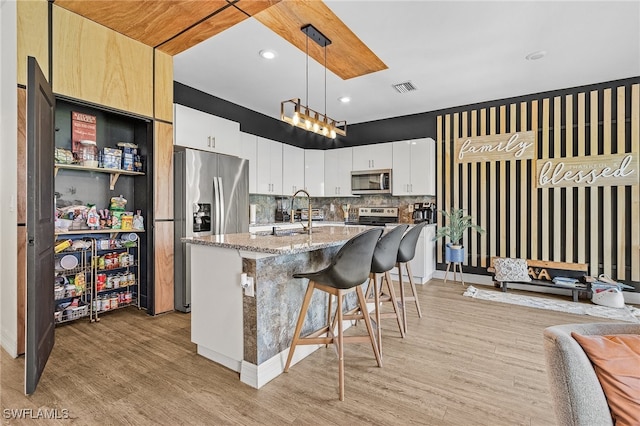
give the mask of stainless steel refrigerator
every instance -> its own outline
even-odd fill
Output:
[[[248,171],[248,160],[226,155],[179,147],[174,147],[174,183],[175,259],[175,294],[174,299],[175,309],[184,312],[190,312],[191,296],[190,273],[190,244],[181,243],[181,238],[233,233],[248,232],[249,220]]]

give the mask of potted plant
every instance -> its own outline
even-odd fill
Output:
[[[448,262],[462,262],[464,259],[464,249],[460,241],[468,228],[484,234],[485,230],[472,222],[472,217],[465,214],[463,209],[454,208],[449,212],[441,209],[441,212],[445,218],[445,226],[439,227],[433,240],[445,237],[449,238],[449,243],[446,244],[445,259]]]

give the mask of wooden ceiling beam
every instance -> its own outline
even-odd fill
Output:
[[[327,68],[342,79],[348,79],[387,69],[386,65],[321,1],[289,1],[285,0],[255,15],[254,18],[291,43],[306,54],[307,35],[300,30],[304,25],[311,24],[327,37],[332,42],[326,49]],[[324,66],[324,49],[314,42],[309,42],[309,56]]]

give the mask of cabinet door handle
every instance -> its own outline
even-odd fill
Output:
[[[207,138],[207,147],[211,147],[211,138],[209,135]]]
[[[215,148],[215,137],[211,137],[212,145],[213,148]]]

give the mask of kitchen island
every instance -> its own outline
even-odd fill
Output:
[[[370,227],[329,225],[314,227],[311,235],[295,230],[285,229],[277,231],[275,236],[268,232],[231,234],[194,238],[182,238],[183,242],[191,245],[191,339],[196,345],[199,354],[240,373],[241,381],[255,388],[259,388],[282,373],[306,288],[306,280],[291,278],[295,273],[321,269],[329,264],[333,256],[346,241]],[[324,326],[326,319],[326,294],[316,292],[310,306],[303,332],[309,332]],[[297,347],[293,363],[307,356],[322,345]],[[242,287],[244,273],[247,278],[247,292]]]

